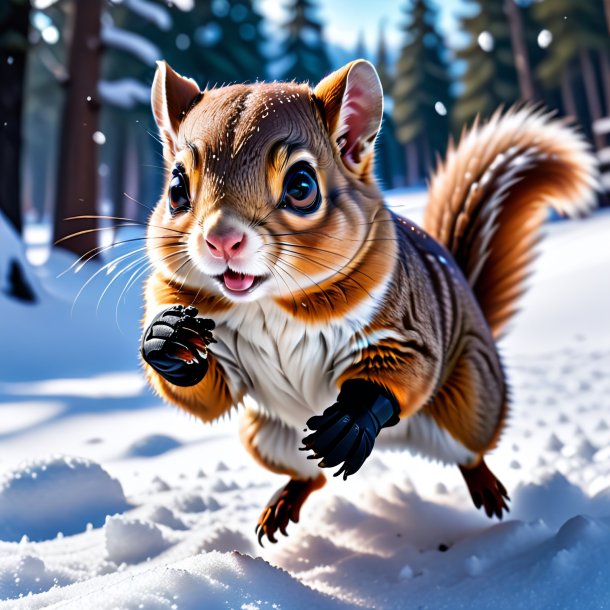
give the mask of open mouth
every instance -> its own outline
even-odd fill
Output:
[[[237,295],[243,295],[251,293],[265,278],[264,276],[256,276],[242,273],[227,269],[223,274],[215,277],[215,279],[224,285],[224,287],[229,293]]]

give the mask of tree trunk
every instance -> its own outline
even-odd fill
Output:
[[[579,54],[586,99],[589,112],[589,117],[592,124],[593,124],[602,117],[602,111],[600,101],[600,93],[597,86],[594,69],[589,53],[586,49],[581,48]],[[601,149],[604,145],[604,139],[602,135],[597,133],[593,129],[593,137],[596,148]]]
[[[6,17],[0,21],[0,32],[5,33],[8,40],[10,34],[11,43],[0,44],[0,209],[18,233],[22,230],[21,195],[21,173],[20,168],[22,138],[21,133],[23,98],[28,35],[30,6],[29,2],[9,2],[5,9]]]
[[[407,179],[407,183],[409,186],[416,183],[419,177],[419,168],[418,170],[419,163],[417,145],[417,140],[412,140],[406,144],[406,161]]]
[[[424,170],[424,177],[428,176],[433,168],[433,160],[430,139],[427,133],[422,138],[422,155]]]
[[[536,96],[535,87],[525,41],[522,17],[519,7],[514,0],[504,0],[504,11],[507,16],[510,32],[511,43],[514,55],[515,68],[516,68],[521,96],[523,100],[530,101],[534,100]]]
[[[97,146],[92,137],[97,130],[99,106],[97,99],[97,90],[100,68],[100,36],[101,0],[76,1],[72,40],[69,56],[69,77],[66,86],[66,98],[63,114],[56,196],[54,235],[56,241],[75,233],[97,227],[97,222],[88,220],[66,221],[68,217],[84,215],[95,215],[97,211]],[[91,232],[68,239],[60,244],[67,249],[80,256],[96,246],[98,242],[97,232]]]
[[[561,80],[561,92],[563,109],[565,115],[574,119],[577,119],[578,115],[576,102],[572,86],[571,69],[569,65],[564,68]]]
[[[599,53],[599,59],[604,92],[605,106],[605,116],[610,116],[610,59],[607,51],[601,50]]]
[[[610,34],[610,0],[604,0],[604,7],[606,16],[607,26]]]

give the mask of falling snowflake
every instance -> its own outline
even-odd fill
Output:
[[[485,52],[491,52],[494,47],[494,39],[492,35],[487,31],[483,31],[478,35],[477,41],[481,49]]]
[[[106,140],[106,138],[104,134],[100,131],[97,131],[93,133],[92,137],[95,143],[99,145],[101,145],[105,144]]]
[[[437,101],[434,106],[435,111],[441,116],[446,116],[447,114],[447,109],[445,105],[441,101]]]
[[[544,29],[539,32],[537,39],[538,46],[543,49],[548,47],[552,43],[553,37],[551,31]]]

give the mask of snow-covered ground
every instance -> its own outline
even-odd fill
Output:
[[[253,527],[264,504],[284,480],[259,468],[239,445],[236,418],[206,426],[149,393],[138,367],[138,319],[141,315],[140,284],[120,294],[139,266],[129,268],[97,303],[115,270],[99,273],[73,302],[78,291],[99,266],[55,278],[71,261],[56,252],[38,272],[43,297],[37,305],[20,304],[0,292],[0,576],[0,608],[258,609],[421,608],[606,608],[610,604],[610,215],[607,211],[587,220],[550,224],[524,306],[502,348],[513,391],[512,416],[499,448],[489,458],[490,465],[505,483],[512,498],[510,518],[502,523],[491,521],[474,509],[457,469],[429,463],[402,452],[376,449],[360,473],[346,482],[333,480],[306,504],[301,519],[277,545],[257,546]],[[418,201],[411,200],[411,215],[418,216]],[[405,203],[403,197],[393,197],[392,205]],[[0,235],[0,251],[9,242]]]

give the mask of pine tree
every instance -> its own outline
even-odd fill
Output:
[[[436,21],[436,11],[428,0],[414,0],[413,5],[405,4],[405,13],[411,17],[404,29],[406,41],[397,64],[395,85],[393,91],[394,105],[393,116],[396,126],[398,140],[406,146],[408,179],[409,183],[415,182],[427,173],[433,161],[435,152],[443,152],[446,146],[449,132],[448,114],[451,108],[450,80],[445,59],[446,49],[443,40],[435,28]]]
[[[391,93],[392,87],[392,82],[388,66],[387,48],[385,30],[385,23],[383,20],[380,24],[379,29],[378,42],[375,65],[384,91],[387,94]]]
[[[363,29],[362,28],[359,32],[354,55],[356,59],[366,59],[368,54],[366,46],[366,42]]]
[[[162,174],[152,165],[158,165],[158,160],[155,156],[160,148],[149,134],[155,132],[150,111],[150,87],[156,66],[155,61],[163,58],[162,46],[168,46],[168,38],[173,44],[176,37],[171,35],[172,17],[170,10],[165,4],[156,0],[139,1],[125,0],[118,4],[110,5],[105,15],[102,36],[104,51],[101,80],[99,86],[102,104],[101,128],[106,140],[100,151],[105,172],[102,181],[101,197],[106,206],[105,213],[118,217],[145,218],[157,197],[161,186]]]
[[[537,73],[547,88],[561,87],[564,111],[570,115],[588,114],[588,121],[583,121],[590,133],[589,124],[601,118],[603,113],[600,100],[601,93],[598,87],[593,52],[607,54],[610,48],[604,6],[601,0],[592,0],[585,2],[578,0],[553,0],[553,2],[541,2],[533,6],[534,15],[541,26],[550,31],[553,39],[547,50],[546,56],[540,64]],[[579,112],[578,102],[574,95],[575,85],[579,80],[584,87],[587,113]],[[599,147],[603,146],[603,138],[598,136],[594,139]]]
[[[532,74],[531,61],[528,46],[528,40],[525,29],[526,25],[524,8],[514,0],[503,0],[504,4],[504,11],[508,21],[510,31],[511,43],[513,49],[515,66],[517,73],[521,97],[522,100],[533,101],[536,97],[536,89],[534,79]]]
[[[248,81],[263,80],[267,73],[267,61],[262,49],[265,41],[262,29],[263,18],[256,8],[252,0],[218,0],[214,2],[204,1],[195,3],[191,11],[183,13],[180,25],[184,22],[184,29],[188,30],[189,25],[185,21],[189,21],[195,49],[190,49],[188,55],[195,71],[185,70],[203,86],[207,83],[211,85]]]
[[[286,80],[308,81],[314,84],[331,71],[331,65],[325,47],[322,24],[317,20],[315,15],[316,3],[312,0],[291,0],[288,6],[289,18],[283,27],[287,33],[282,45],[281,57],[283,62],[280,78]]]
[[[28,33],[30,6],[28,0],[9,0],[0,4],[0,83],[0,115],[3,124],[0,124],[0,188],[0,209],[19,234],[22,228],[21,201],[21,179],[20,170],[21,148],[21,124],[26,57],[28,46]]]
[[[479,11],[475,16],[462,18],[462,27],[470,39],[466,47],[457,51],[457,57],[466,62],[466,70],[462,80],[463,91],[456,102],[454,118],[458,126],[473,120],[476,115],[489,116],[501,105],[509,106],[519,99],[520,94],[511,41],[510,30],[502,0],[477,0]]]
[[[59,0],[43,9],[36,9],[32,15],[32,25],[29,34],[30,46],[27,59],[27,76],[25,85],[27,93],[23,109],[23,134],[26,153],[23,158],[23,194],[24,212],[41,216],[47,220],[52,220],[55,201],[58,146],[49,146],[49,142],[57,142],[59,138],[64,89],[64,85],[68,77],[67,60],[70,38],[67,33],[71,19],[73,4],[68,0]],[[47,41],[41,34],[47,29]],[[49,39],[48,32],[53,33]]]

